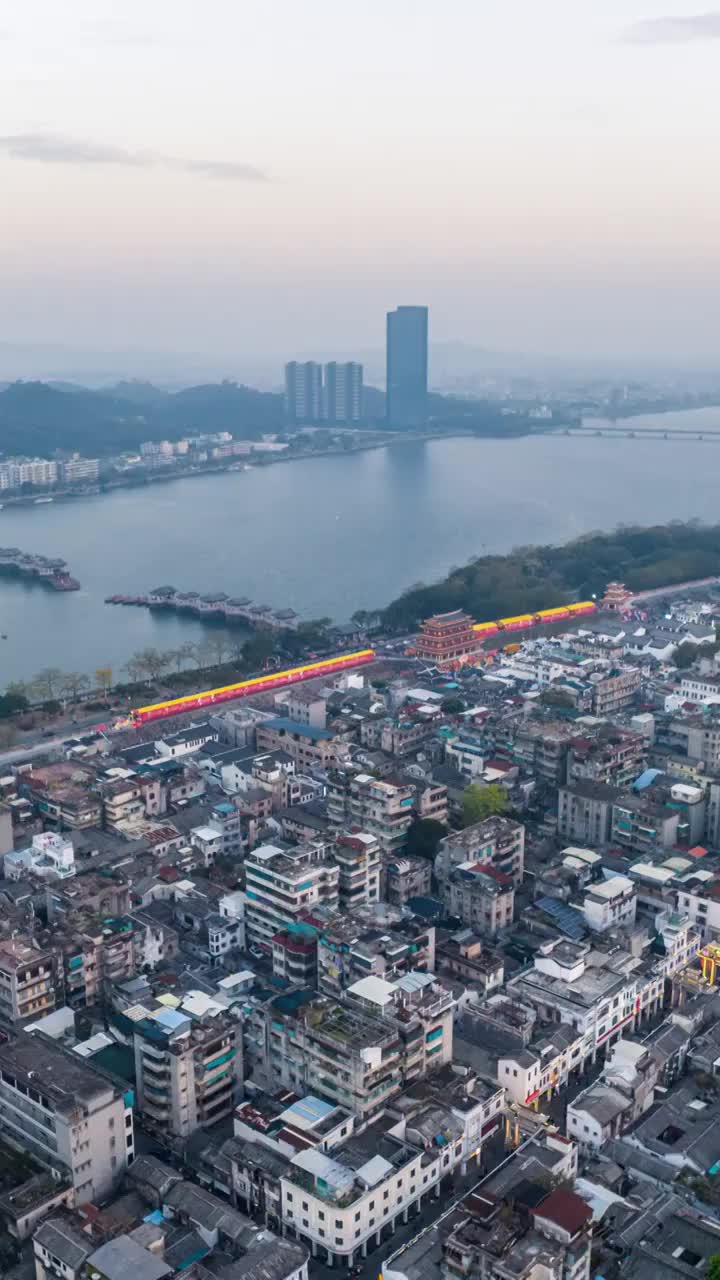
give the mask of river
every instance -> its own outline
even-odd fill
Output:
[[[121,667],[134,651],[149,645],[168,650],[205,637],[204,624],[192,619],[103,604],[108,594],[142,592],[167,582],[179,589],[245,595],[276,608],[291,607],[305,617],[329,616],[342,622],[357,608],[383,605],[419,579],[428,583],[474,555],[504,551],[521,544],[565,541],[590,530],[607,530],[623,522],[647,523],[696,517],[713,522],[717,517],[716,483],[720,478],[720,442],[549,436],[509,441],[461,438],[276,464],[246,472],[209,475],[63,503],[0,510],[0,544],[65,558],[83,590],[65,595],[22,580],[0,578],[0,682],[29,677],[48,665],[92,674],[98,666],[111,665],[122,679]],[[688,423],[688,413],[647,416],[647,425]],[[697,427],[720,426],[720,410],[697,410]],[[638,432],[644,420],[635,418],[626,424]]]

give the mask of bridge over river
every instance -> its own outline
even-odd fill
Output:
[[[606,437],[644,439],[677,440],[720,442],[720,427],[699,430],[678,428],[646,427],[635,429],[628,426],[574,426],[555,428],[546,434],[591,438]]]

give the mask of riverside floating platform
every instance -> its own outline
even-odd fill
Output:
[[[80,582],[71,576],[66,561],[60,558],[52,558],[37,554],[26,553],[18,548],[0,548],[0,573],[9,575],[33,578],[55,590],[62,592],[80,590]]]
[[[176,698],[142,707],[131,712],[127,723],[137,726],[179,715],[212,708],[219,704],[286,687],[304,681],[355,669],[373,661],[376,655],[374,649],[366,649],[316,661],[281,671],[271,672],[226,686]],[[122,722],[116,727],[124,727]]]
[[[170,586],[164,586],[142,594],[116,594],[106,597],[105,604],[143,607],[189,613],[197,617],[212,620],[222,620],[228,623],[240,623],[253,627],[277,631],[284,630],[295,630],[302,621],[293,609],[274,610],[268,605],[258,605],[246,597],[230,597],[225,593],[219,592],[202,595],[197,592],[181,592]]]

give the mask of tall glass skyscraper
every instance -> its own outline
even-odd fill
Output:
[[[401,306],[387,314],[386,360],[387,418],[391,426],[411,426],[423,424],[427,418],[428,324],[428,308],[423,306]]]

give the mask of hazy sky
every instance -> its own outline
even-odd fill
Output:
[[[703,11],[703,0],[134,0],[0,0],[0,341],[53,341],[106,348],[135,346],[248,356],[373,347],[382,344],[384,311],[398,303],[428,302],[434,339],[462,339],[495,349],[580,355],[631,353],[717,359],[720,342],[720,10]]]

